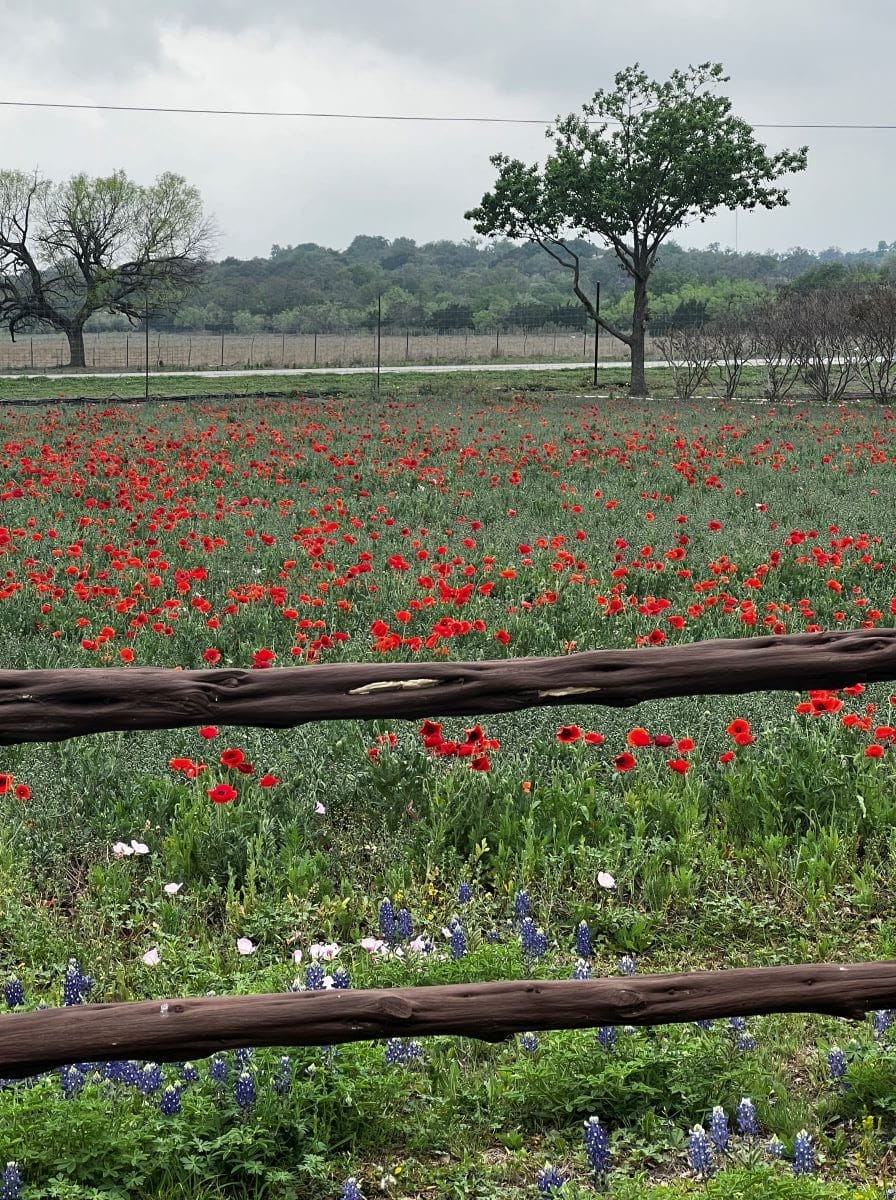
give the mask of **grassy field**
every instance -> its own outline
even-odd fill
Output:
[[[0,968],[10,1023],[24,1005],[330,986],[356,987],[894,957],[896,688],[876,684],[829,693],[662,700],[628,711],[575,707],[451,722],[330,723],[284,731],[211,728],[104,736],[4,749],[0,777]],[[627,400],[593,393],[567,373],[554,379],[388,379],[378,397],[352,379],[313,380],[318,396],[235,396],[149,405],[6,405],[0,412],[0,620],[7,668],[116,665],[314,669],[315,662],[467,660],[894,623],[894,412],[882,408]],[[656,1028],[547,1033],[494,1045],[459,1038],[284,1052],[249,1048],[193,1064],[83,1064],[0,1090],[0,1163],[15,1163],[25,1198],[328,1197],[409,1197],[674,1197],[883,1199],[896,1181],[896,1045],[888,1009],[861,1023],[798,1015]],[[593,1116],[609,1138],[588,1156],[582,1133]]]

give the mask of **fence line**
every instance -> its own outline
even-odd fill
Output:
[[[383,989],[329,990],[227,997],[204,997],[83,1005],[10,1014],[0,1018],[0,1077],[21,1078],[73,1062],[147,1058],[157,1062],[197,1058],[242,1046],[329,1045],[387,1037],[454,1035],[495,1042],[525,1031],[586,1028],[608,1025],[653,1025],[722,1017],[791,1012],[813,1012],[856,1019],[896,1003],[896,962],[834,965],[820,964],[587,980],[546,981],[532,980]]]
[[[757,690],[805,690],[896,679],[896,627],[703,641],[669,647],[594,651],[558,657],[455,662],[397,663],[337,663],[269,670],[210,669],[181,671],[147,667],[93,668],[0,671],[0,745],[59,740],[106,731],[190,727],[208,722],[282,729],[318,720],[472,716],[542,706],[589,704],[629,707],[644,700],[676,696],[737,694]]]
[[[592,703],[627,706],[644,699],[692,694],[734,694],[758,689],[805,690],[896,678],[896,628],[706,641],[695,645],[586,653],[554,658],[455,663],[325,664],[285,670],[178,671],[149,668],[0,671],[0,744],[57,740],[105,730],[173,728],[209,721],[280,728],[312,720],[482,714],[547,704]],[[399,1035],[453,1034],[495,1040],[526,1030],[662,1023],[777,1012],[817,1012],[856,1018],[871,1010],[896,1007],[896,962],[837,965],[809,965],[580,981],[508,981],[381,990],[332,991],[82,1005],[0,1016],[0,1075],[17,1079],[70,1062],[138,1057],[177,1060],[246,1045],[319,1045]]]
[[[228,369],[374,366],[377,359],[376,331],[315,332],[290,334],[185,333],[150,331],[149,366],[151,372]],[[563,329],[513,329],[482,332],[434,328],[383,328],[379,354],[383,365],[428,364],[459,362],[569,362],[581,358],[584,366],[594,359],[593,322],[586,332]],[[4,334],[0,334],[0,371],[40,371],[65,369],[69,361],[68,341],[62,333],[19,334],[14,343]],[[145,371],[146,365],[145,332],[86,332],[85,337],[85,370]],[[628,358],[628,347],[604,334],[599,339],[599,357],[608,361]]]

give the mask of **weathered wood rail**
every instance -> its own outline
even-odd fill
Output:
[[[806,965],[573,981],[514,981],[370,990],[335,990],[228,997],[210,997],[86,1005],[9,1014],[0,1018],[0,1076],[20,1078],[72,1062],[136,1058],[164,1061],[203,1057],[225,1049],[245,1046],[326,1045],[397,1036],[459,1035],[495,1042],[524,1031],[685,1022],[705,1018],[808,1011],[857,1019],[869,1011],[896,1005],[896,962],[840,965]]]
[[[0,671],[0,745],[59,740],[100,732],[174,728],[207,723],[284,728],[321,720],[473,716],[550,705],[591,704],[625,707],[650,699],[687,695],[739,694],[757,690],[799,690],[840,687],[854,683],[896,679],[896,628],[717,640],[670,647],[597,651],[550,658],[525,658],[490,661],[362,664],[342,663],[269,670],[121,668]]]

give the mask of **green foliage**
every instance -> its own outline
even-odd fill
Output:
[[[806,149],[766,154],[747,123],[732,115],[730,101],[714,90],[727,80],[720,65],[708,63],[673,73],[666,82],[652,81],[637,64],[616,74],[613,91],[601,90],[576,114],[559,119],[546,135],[554,140],[554,152],[541,168],[498,154],[490,160],[499,170],[494,190],[485,195],[480,205],[466,214],[478,233],[528,241],[542,248],[571,273],[572,290],[592,318],[632,349],[632,394],[646,394],[643,372],[644,338],[648,318],[647,288],[660,248],[673,231],[689,221],[703,220],[720,208],[773,208],[787,203],[786,191],[776,184],[782,175],[806,168]],[[635,286],[630,334],[597,313],[590,294],[581,287],[581,260],[571,241],[596,236],[610,247]]]

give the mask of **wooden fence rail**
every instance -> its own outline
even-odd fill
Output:
[[[756,690],[799,690],[840,687],[854,683],[896,679],[896,628],[717,640],[670,647],[597,651],[552,658],[524,658],[493,661],[361,664],[345,663],[267,670],[178,670],[139,668],[0,671],[0,744],[61,740],[98,732],[175,728],[207,723],[284,728],[318,720],[472,716],[548,705],[595,704],[624,707],[650,699],[687,695],[738,694]]]
[[[212,997],[85,1005],[8,1014],[0,1018],[0,1076],[19,1078],[73,1062],[137,1058],[166,1061],[196,1058],[243,1046],[329,1045],[396,1036],[461,1035],[494,1042],[525,1031],[686,1022],[707,1018],[807,1011],[858,1019],[869,1011],[896,1005],[896,962],[840,965],[806,965],[573,981],[513,981],[369,990],[331,990],[230,997]]]

